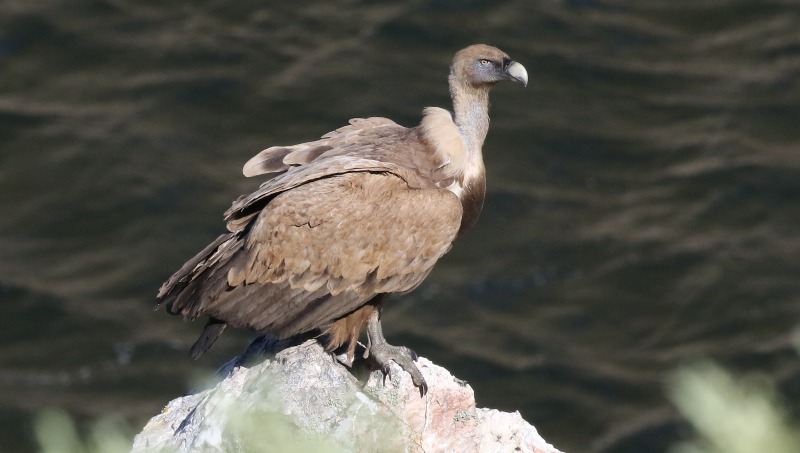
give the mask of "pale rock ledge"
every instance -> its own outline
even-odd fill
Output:
[[[246,429],[236,422],[244,419],[255,420],[251,426],[257,425],[264,417],[281,420],[284,431],[304,439],[321,439],[335,446],[334,451],[350,452],[461,453],[561,453],[541,437],[535,428],[524,420],[518,412],[508,413],[492,409],[476,408],[473,389],[466,383],[454,377],[445,369],[421,357],[417,364],[430,387],[423,399],[408,374],[392,363],[391,377],[384,380],[380,371],[370,372],[362,363],[361,383],[352,373],[360,374],[358,365],[351,371],[322,349],[314,339],[290,348],[269,338],[254,342],[243,357],[232,360],[218,372],[223,379],[211,388],[171,401],[160,414],[151,419],[134,441],[132,453],[171,451],[182,453],[197,452],[235,453],[249,451],[245,446]],[[262,441],[269,438],[264,429],[258,429]],[[279,351],[265,359],[263,353]],[[280,451],[274,448],[262,451]]]

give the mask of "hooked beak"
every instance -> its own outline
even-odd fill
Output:
[[[518,82],[522,82],[523,86],[528,86],[528,71],[525,70],[525,66],[523,66],[515,61],[506,67],[506,72],[510,77]]]
[[[528,82],[528,75],[526,70],[523,65],[515,61],[511,61],[506,67],[505,71],[510,77],[516,81],[522,82],[526,87]]]

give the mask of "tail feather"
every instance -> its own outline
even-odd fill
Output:
[[[202,263],[207,260],[217,251],[218,247],[235,235],[235,233],[227,233],[221,235],[193,258],[185,263],[169,280],[162,285],[157,296],[159,300],[156,306],[156,309],[163,304],[173,301],[187,284],[189,279],[197,272],[196,268]]]
[[[199,338],[191,348],[189,354],[189,358],[196,360],[206,351],[210,348],[226,328],[227,324],[223,321],[212,317],[209,320]]]

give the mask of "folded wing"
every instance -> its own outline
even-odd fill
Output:
[[[191,260],[162,287],[158,297],[170,312],[192,318],[205,314],[234,326],[258,330],[285,337],[322,326],[358,308],[377,294],[410,291],[422,282],[438,259],[449,249],[459,229],[462,212],[461,203],[452,192],[438,188],[425,177],[426,168],[436,166],[413,129],[403,128],[388,120],[368,119],[366,124],[356,123],[328,134],[320,141],[276,150],[272,147],[257,156],[259,170],[281,171],[276,162],[279,155],[286,172],[268,181],[257,191],[238,200],[226,214],[229,231]]]

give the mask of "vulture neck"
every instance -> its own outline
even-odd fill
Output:
[[[485,196],[485,169],[482,157],[482,146],[489,129],[488,102],[489,86],[476,87],[463,80],[452,71],[449,77],[451,95],[453,102],[455,116],[455,124],[466,145],[466,151],[461,182],[463,214],[459,235],[471,227],[477,219],[482,208]]]
[[[488,102],[489,91],[487,87],[477,88],[458,80],[456,76],[451,73],[450,78],[450,89],[454,107],[455,121],[459,131],[466,143],[469,162],[480,161],[482,167],[482,146],[489,129]]]

